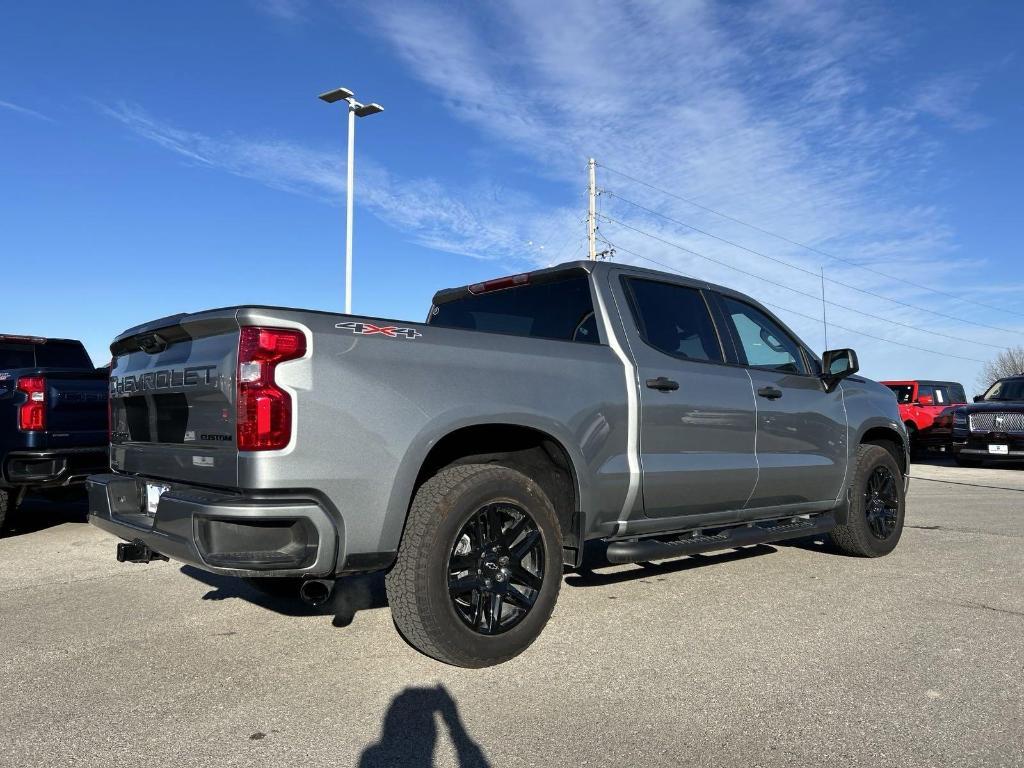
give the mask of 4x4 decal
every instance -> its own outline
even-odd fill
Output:
[[[401,337],[409,340],[413,340],[422,336],[420,332],[413,328],[390,326],[380,326],[370,323],[351,321],[336,323],[335,328],[350,331],[354,334],[365,335],[381,335],[390,338],[396,338]]]

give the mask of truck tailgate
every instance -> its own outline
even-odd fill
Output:
[[[49,371],[44,373],[47,386],[46,400],[47,406],[46,423],[51,445],[62,442],[65,437],[84,444],[105,443],[107,387],[105,375],[100,371],[93,374],[80,371]]]
[[[110,380],[111,410],[111,467],[116,470],[170,480],[222,487],[237,487],[238,455],[235,443],[236,423],[235,386],[239,332],[234,310],[220,311],[168,318],[134,328],[118,337],[112,346],[113,357]]]

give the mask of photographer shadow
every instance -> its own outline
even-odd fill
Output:
[[[365,749],[358,763],[359,768],[384,768],[395,766],[406,768],[430,768],[435,765],[434,756],[439,736],[439,730],[436,716],[440,715],[453,745],[460,768],[489,768],[490,764],[479,745],[470,737],[463,724],[455,701],[443,685],[434,687],[408,687],[393,699],[384,718],[379,741]]]

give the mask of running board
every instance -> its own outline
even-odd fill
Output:
[[[701,531],[688,532],[670,540],[652,538],[609,542],[606,556],[609,563],[620,564],[668,559],[710,551],[728,549],[807,536],[829,531],[835,527],[836,521],[832,511],[809,517],[793,517],[720,529],[713,535],[706,535]]]

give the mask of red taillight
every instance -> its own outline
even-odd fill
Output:
[[[26,402],[19,407],[19,428],[24,431],[39,431],[45,429],[46,399],[46,378],[41,376],[20,377],[17,382],[17,389],[26,394]]]
[[[287,446],[291,437],[292,415],[292,402],[289,394],[276,385],[274,375],[277,364],[304,356],[306,349],[306,337],[301,331],[281,328],[242,327],[239,344],[237,419],[237,444],[239,450],[280,450]]]

